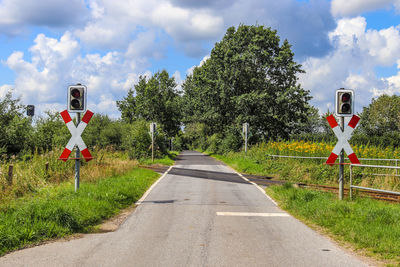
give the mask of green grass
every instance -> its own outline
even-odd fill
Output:
[[[273,186],[266,189],[267,193],[277,200],[281,207],[297,217],[311,224],[320,226],[334,235],[336,239],[348,242],[354,245],[356,249],[363,249],[367,251],[378,258],[388,260],[392,263],[400,265],[400,205],[364,198],[358,198],[354,201],[345,200],[340,202],[336,196],[330,193],[321,192],[291,187],[290,183],[283,186]]]
[[[142,195],[160,175],[150,170],[136,168],[126,173],[89,183],[82,183],[78,193],[74,193],[74,184],[66,183],[56,186],[43,188],[36,193],[7,203],[0,206],[0,255],[19,248],[42,241],[62,237],[69,234],[81,232],[90,232],[93,226],[114,215],[121,209],[126,207],[137,201]]]
[[[269,175],[271,174],[266,166],[259,163],[251,158],[247,157],[245,157],[243,153],[231,153],[224,155],[207,153],[209,155],[225,163],[233,168],[239,172],[243,173],[259,175]]]
[[[162,165],[171,166],[174,164],[176,157],[179,153],[178,151],[169,151],[169,154],[161,158],[155,158],[153,163],[151,159],[152,158],[148,159],[149,158],[139,160],[139,163],[143,165],[149,165],[158,164]]]

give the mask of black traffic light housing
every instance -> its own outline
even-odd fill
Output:
[[[78,84],[77,85],[69,86],[68,89],[68,98],[67,96],[68,101],[67,106],[68,104],[68,112],[83,113],[86,111],[87,107],[87,90],[86,86]]]
[[[27,116],[31,116],[30,117],[34,116],[35,108],[35,106],[33,105],[27,105],[26,110],[27,108]]]
[[[350,89],[346,89],[340,88],[342,89],[336,90],[336,103],[335,107],[336,115],[342,117],[344,117],[349,116],[349,117],[353,116],[354,112],[354,91]]]

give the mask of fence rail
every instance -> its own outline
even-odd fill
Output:
[[[313,157],[297,156],[279,155],[273,155],[267,154],[267,156],[274,157],[287,158],[291,158],[308,159],[328,159],[328,157]],[[392,161],[396,162],[396,166],[397,166],[397,162],[400,161],[400,159],[385,159],[367,158],[359,158],[359,160],[374,161]],[[348,160],[346,157],[345,160]]]
[[[328,159],[328,157],[315,157],[297,156],[279,155],[272,155],[268,154],[266,155],[272,157],[284,158],[288,158],[307,159]],[[395,167],[399,166],[398,165],[398,162],[400,159],[385,159],[367,158],[361,158],[358,160],[371,161],[391,161],[395,162]],[[382,176],[382,174],[371,174],[377,176]],[[398,176],[398,169],[396,169],[396,176]],[[350,160],[347,158],[345,158],[345,160]]]
[[[355,166],[359,167],[374,168],[392,169],[396,170],[396,174],[380,174],[372,173],[368,175],[381,176],[388,176],[392,175],[396,177],[399,177],[400,175],[398,175],[398,171],[400,167],[398,167],[398,162],[400,159],[384,159],[364,158],[360,158],[360,160],[369,161],[394,161],[396,166],[374,165],[362,164],[349,164],[350,168],[350,187],[349,189],[350,199],[352,199],[352,188],[356,189],[367,190],[376,192],[392,194],[396,195],[400,195],[400,192],[391,191],[372,188],[357,186],[353,185],[352,183],[353,181],[352,176],[352,168]],[[313,159],[326,159],[329,157],[313,157],[299,156],[277,155],[268,155],[266,156],[282,158]],[[365,173],[361,174],[365,175]]]
[[[373,165],[354,164],[350,164],[350,186],[349,191],[350,199],[352,199],[352,194],[353,188],[355,189],[359,189],[372,191],[391,194],[398,195],[400,195],[400,192],[386,190],[371,188],[366,187],[356,186],[352,184],[353,180],[352,170],[354,166],[358,167],[375,168],[394,169],[396,169],[396,174],[397,172],[397,170],[400,169],[400,167],[394,166]]]

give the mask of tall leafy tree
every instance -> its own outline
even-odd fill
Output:
[[[363,110],[359,117],[361,117],[359,130],[364,133],[370,136],[381,136],[389,132],[398,132],[400,129],[400,96],[394,95],[390,96],[386,95],[383,95],[373,100],[369,106],[363,108]]]
[[[261,26],[252,26],[240,25],[237,29],[230,27],[221,41],[217,43],[211,52],[210,58],[201,66],[195,68],[192,75],[188,76],[183,86],[184,92],[184,123],[200,122],[207,125],[211,133],[222,133],[229,126],[239,127],[244,122],[250,123],[253,133],[267,138],[287,137],[292,133],[300,131],[308,120],[308,113],[311,107],[308,102],[311,98],[308,91],[302,89],[298,82],[297,75],[303,72],[300,65],[293,60],[294,55],[289,44],[286,39],[280,45],[280,39],[275,30]]]
[[[32,134],[33,129],[28,118],[24,117],[24,113],[25,107],[21,102],[19,98],[13,98],[10,90],[0,101],[0,153],[16,154],[24,150],[32,148],[32,144],[31,140]]]
[[[123,119],[129,122],[139,119],[143,119],[149,121],[154,121],[159,123],[168,136],[175,136],[179,131],[181,123],[181,101],[180,96],[177,90],[177,85],[174,78],[169,76],[168,71],[165,70],[158,72],[148,79],[140,75],[138,83],[134,86],[134,90],[130,89],[127,96],[122,101],[117,101],[117,105],[122,115]]]

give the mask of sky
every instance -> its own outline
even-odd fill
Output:
[[[355,90],[355,108],[358,113],[375,98],[383,94],[400,94],[400,0],[173,0],[0,0],[0,99],[11,89],[14,97],[21,97],[23,105],[34,104],[39,115],[47,110],[61,111],[67,108],[67,86],[80,83],[88,87],[88,109],[96,113],[106,114],[114,118],[121,117],[115,102],[126,96],[129,89],[134,87],[140,75],[150,76],[160,70],[166,69],[179,85],[191,71],[209,56],[214,44],[220,41],[229,27],[241,25],[263,25],[277,30],[281,40],[287,39],[292,46],[296,60],[306,72],[299,75],[299,82],[314,98],[309,102],[322,113],[333,111],[335,90],[343,87]]]

